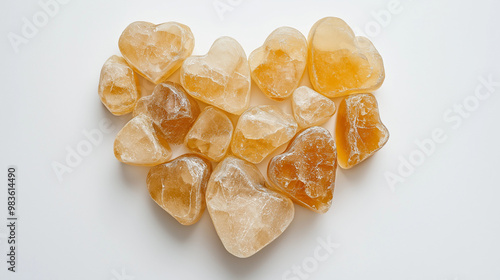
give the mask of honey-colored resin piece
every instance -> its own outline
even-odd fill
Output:
[[[320,20],[311,28],[308,38],[309,51],[308,62],[308,67],[311,84],[316,91],[328,97],[336,97],[343,96],[355,93],[368,92],[372,91],[380,87],[384,80],[385,76],[384,68],[382,58],[369,39],[360,36],[356,37],[351,29],[343,20],[333,17],[328,17]]]
[[[110,112],[115,115],[123,115],[132,112],[139,98],[138,81],[134,72],[123,58],[115,55],[113,55],[105,62],[101,70],[98,91],[101,101]]]
[[[382,147],[383,147],[388,140],[389,136],[389,132],[380,119],[377,101],[372,94],[359,94],[346,97],[339,105],[336,127],[336,140],[338,152],[338,162],[341,167],[345,169],[353,167],[372,155]]]
[[[280,101],[285,99],[290,96],[297,87],[304,73],[307,59],[307,42],[305,37],[296,29],[289,27],[280,27],[272,32],[267,38],[263,45],[251,53],[249,57],[249,62],[252,78],[265,95],[274,100]]]
[[[265,179],[254,165],[231,156],[224,159],[215,169],[210,178],[207,188],[206,196],[207,208],[218,235],[227,251],[237,257],[244,258],[251,256],[260,250],[281,235],[291,222],[294,216],[294,207],[292,201],[283,194],[273,191],[265,187]]]
[[[169,22],[156,25],[148,22],[137,21],[132,23],[124,30],[119,39],[119,48],[124,58],[135,71],[153,83],[157,84],[165,80],[180,67],[182,63],[192,52],[194,48],[194,37],[189,27],[185,25],[175,22]]]
[[[335,113],[336,108],[334,102],[328,98],[305,86],[301,86],[294,91],[292,98],[292,108],[294,117],[301,128],[305,128],[313,126],[317,126],[322,124],[329,120]]]
[[[185,60],[180,71],[180,79],[181,83],[189,94],[195,98],[201,101],[217,107],[232,114],[240,114],[248,108],[250,99],[250,72],[245,52],[238,42],[232,38],[228,37],[221,37],[215,41],[207,54],[203,56],[192,56]]]
[[[149,116],[153,120],[153,124],[159,135],[170,143],[177,144],[182,143],[186,135],[200,113],[200,108],[196,101],[187,95],[181,85],[170,82],[166,82],[157,85],[151,95],[143,97],[138,101],[133,114],[136,116],[142,114]]]
[[[253,163],[259,163],[267,156],[280,146],[286,143],[293,138],[297,131],[298,127],[292,116],[285,113],[279,108],[273,105],[263,105],[250,108],[241,115],[237,123],[231,145],[231,149],[234,155]]]
[[[285,152],[272,158],[268,166],[268,178],[273,188],[287,195],[299,204],[316,212],[321,213],[327,212],[331,205],[335,183],[337,163],[337,154],[334,140],[330,132],[323,128],[315,126],[307,129],[296,136],[292,141]]]
[[[197,222],[201,217],[205,208],[205,194],[206,188],[212,169],[209,161],[199,156],[192,154],[186,154],[166,163],[153,167],[149,172],[147,178],[147,184],[150,195],[155,202],[172,216],[180,223],[184,225],[191,225]]]
[[[207,106],[201,113],[196,121],[187,134],[185,140],[185,145],[191,150],[202,154],[211,160],[217,162],[221,160],[226,154],[230,144],[233,132],[233,125],[231,121],[225,113],[211,106]]]
[[[168,144],[157,136],[153,127],[152,121],[148,116],[140,115],[130,120],[119,132],[116,137],[114,143],[114,153],[116,158],[121,162],[132,165],[149,166],[157,165],[168,161],[172,154],[171,150]]]

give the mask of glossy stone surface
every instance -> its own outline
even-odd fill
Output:
[[[343,96],[355,93],[370,92],[380,87],[384,80],[385,74],[382,58],[369,39],[362,37],[356,37],[351,29],[343,20],[333,17],[329,17],[319,20],[311,29],[308,38],[309,51],[308,62],[308,67],[311,83],[314,89],[320,93],[328,97],[336,97]]]
[[[151,95],[143,97],[138,101],[133,114],[136,116],[142,114],[149,116],[153,120],[153,124],[160,137],[164,138],[168,143],[178,144],[183,142],[185,136],[200,113],[200,108],[196,101],[189,97],[184,90],[181,85],[170,82],[165,82],[157,85]]]
[[[153,127],[152,121],[148,116],[140,115],[130,120],[118,133],[114,142],[114,153],[116,158],[121,162],[132,165],[149,166],[157,165],[165,162],[171,157],[172,153],[168,143],[164,141],[157,136]]]
[[[284,195],[266,188],[264,178],[257,168],[252,164],[231,156],[224,159],[215,169],[209,181],[206,194],[207,208],[216,230],[224,246],[229,253],[241,258],[245,258],[253,255],[278,237],[288,227],[294,216],[294,207],[292,201]]]
[[[307,59],[307,41],[303,34],[291,27],[280,27],[272,32],[267,38],[262,46],[252,52],[249,57],[249,62],[252,78],[265,95],[274,100],[280,101],[285,99],[290,96],[299,84],[305,70]]]
[[[181,83],[189,94],[195,98],[201,101],[219,108],[232,114],[240,114],[248,108],[250,99],[250,72],[245,52],[238,42],[232,38],[228,37],[221,37],[215,41],[207,54],[203,56],[192,56],[185,60],[181,68],[180,77]]]
[[[337,164],[337,154],[334,140],[330,132],[323,128],[315,126],[307,129],[296,136],[292,141],[284,153],[276,156],[272,158],[268,166],[268,178],[273,188],[287,195],[299,204],[316,212],[321,213],[327,212],[331,205],[335,183]]]
[[[124,58],[135,71],[153,83],[157,84],[165,80],[180,67],[182,63],[192,52],[194,48],[194,37],[189,27],[185,25],[175,22],[169,22],[156,25],[148,22],[138,21],[132,23],[124,30],[119,39],[119,48]]]
[[[115,55],[113,55],[105,62],[101,70],[98,91],[101,101],[110,112],[115,115],[123,115],[132,112],[139,97],[138,81],[134,72],[123,58]]]
[[[335,113],[336,109],[334,102],[328,98],[305,86],[301,86],[294,91],[292,98],[292,108],[294,117],[301,128],[305,128],[313,126],[317,126],[322,124],[329,120]]]
[[[211,160],[217,162],[221,160],[226,154],[230,144],[233,132],[233,125],[231,121],[223,111],[211,106],[207,106],[201,113],[196,121],[187,134],[185,140],[185,144],[190,150],[202,154]]]
[[[252,163],[259,163],[267,156],[280,146],[286,143],[293,138],[297,131],[298,127],[292,116],[285,113],[279,108],[273,105],[263,105],[250,108],[241,115],[237,123],[234,133],[233,139],[231,143],[231,149],[233,154]]]
[[[209,161],[199,156],[192,154],[185,154],[169,162],[153,167],[149,172],[147,178],[147,186],[152,199],[179,222],[184,225],[191,225],[197,222],[201,217],[205,208],[205,194],[206,188],[212,169]]]
[[[372,155],[386,144],[389,137],[389,132],[380,119],[377,101],[372,94],[359,94],[346,97],[339,105],[336,127],[336,140],[338,152],[338,162],[341,167],[345,169],[353,167]]]

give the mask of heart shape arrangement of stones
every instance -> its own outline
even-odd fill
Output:
[[[119,161],[129,165],[151,166],[146,182],[151,198],[182,225],[191,225],[197,222],[207,207],[217,233],[228,252],[240,258],[252,256],[282,234],[294,218],[294,203],[318,213],[326,213],[332,205],[337,165],[344,169],[353,168],[371,156],[386,144],[390,133],[380,120],[377,102],[372,92],[382,85],[385,75],[382,58],[368,38],[355,36],[350,27],[340,18],[327,17],[314,24],[307,39],[295,28],[281,27],[272,32],[261,47],[252,52],[248,59],[241,45],[234,38],[222,37],[216,40],[206,55],[191,57],[194,46],[194,37],[189,27],[180,23],[170,22],[157,25],[145,22],[134,22],[125,29],[119,39],[119,48],[123,57],[113,55],[103,64],[98,89],[100,100],[113,115],[123,115],[133,112],[133,117],[117,134],[114,144],[114,154]],[[292,116],[273,105],[249,106],[252,79],[268,99],[279,101],[291,98]],[[286,150],[270,159],[266,179],[256,166],[280,147],[288,143]],[[156,85],[151,95],[141,96],[139,75]],[[172,160],[171,144],[184,144],[192,153],[182,155]],[[321,126],[337,113],[334,134]],[[307,66],[312,87],[299,86]],[[180,68],[180,84],[165,80]],[[337,110],[333,98],[342,97]]]

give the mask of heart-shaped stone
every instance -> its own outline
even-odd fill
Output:
[[[215,41],[206,55],[202,56],[192,56],[185,60],[180,71],[180,79],[181,83],[188,93],[195,98],[203,102],[210,104],[230,113],[239,115],[248,108],[250,99],[250,84],[251,84],[249,67],[245,52],[241,46],[235,39],[228,37],[221,37]]]
[[[274,188],[290,197],[299,204],[316,212],[321,213],[327,212],[331,205],[335,183],[337,163],[337,155],[335,143],[333,138],[329,131],[321,127],[316,126],[306,129],[294,138],[285,152],[272,158],[268,166],[268,177],[271,184]]]
[[[253,51],[248,58],[249,62],[252,78],[265,95],[274,100],[280,101],[285,99],[290,96],[297,87],[304,73],[307,60],[307,41],[303,34],[291,27],[280,27],[272,32],[267,38],[262,46]]]
[[[294,215],[294,207],[292,201],[284,195],[266,188],[264,178],[255,165],[229,155],[215,169],[209,181],[206,194],[207,208],[216,230],[226,250],[237,257],[244,258],[251,256],[277,238],[286,229],[293,219]]]
[[[156,25],[148,22],[139,21],[132,23],[124,30],[119,39],[119,48],[124,58],[135,71],[153,83],[157,84],[165,80],[182,65],[182,63],[192,52],[194,48],[194,37],[189,27],[185,25],[175,22],[169,22]]]
[[[307,128],[313,126],[317,126],[322,124],[329,120],[335,113],[336,108],[334,102],[330,99],[305,86],[301,86],[294,91],[292,98],[292,110],[295,119],[301,128]]]
[[[333,17],[328,17],[320,20],[314,24],[310,31],[308,38],[309,50],[308,63],[308,67],[311,84],[316,91],[328,97],[337,97],[357,93],[374,91],[382,85],[385,75],[382,58],[369,39],[362,37],[356,37],[351,29],[343,20]]]
[[[192,154],[186,154],[169,162],[153,167],[149,172],[147,178],[147,184],[150,195],[155,202],[172,216],[180,223],[184,225],[191,225],[197,222],[201,217],[205,208],[205,194],[206,188],[212,169],[209,161],[199,156]]]

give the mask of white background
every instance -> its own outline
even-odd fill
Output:
[[[281,279],[288,269],[311,261],[319,239],[330,239],[341,246],[307,273],[308,279],[461,280],[500,280],[500,185],[498,181],[500,151],[498,125],[500,114],[500,86],[459,123],[446,121],[442,115],[465,100],[470,102],[481,77],[500,81],[499,1],[399,1],[402,10],[375,29],[376,14],[386,9],[390,0],[322,1],[209,0],[201,1],[72,1],[59,7],[59,11],[15,52],[8,38],[10,32],[21,35],[24,16],[29,20],[42,10],[37,1],[2,0],[0,6],[1,99],[0,104],[0,179],[0,279]],[[194,54],[204,54],[216,38],[227,34],[239,41],[248,54],[263,43],[273,29],[286,25],[294,27],[307,35],[313,23],[326,16],[340,16],[354,28],[368,34],[383,57],[386,69],[386,81],[375,94],[379,102],[381,117],[391,134],[388,144],[373,157],[350,171],[338,170],[333,206],[327,214],[319,215],[297,206],[294,222],[276,241],[248,259],[238,259],[225,251],[206,212],[198,224],[186,227],[179,224],[150,199],[145,183],[147,168],[127,166],[118,162],[112,152],[113,138],[130,116],[114,117],[102,105],[96,92],[101,65],[108,57],[119,52],[117,45],[120,34],[129,23],[140,19],[155,23],[178,21],[191,27],[196,39]],[[18,165],[18,273],[7,272],[6,181],[7,165]],[[69,151],[86,139],[81,131],[97,129],[104,118],[113,122],[113,130],[69,173],[65,173],[61,183],[52,168],[54,162],[65,163]],[[396,174],[402,159],[407,159],[419,149],[415,141],[430,138],[435,128],[442,128],[447,138],[392,191],[384,176],[388,171]],[[253,85],[252,104],[277,104],[266,99]],[[233,10],[218,14],[213,5],[218,2],[230,4]],[[324,126],[333,132],[333,119]],[[289,102],[279,104],[289,112]],[[182,149],[175,147],[175,155],[179,155]]]

